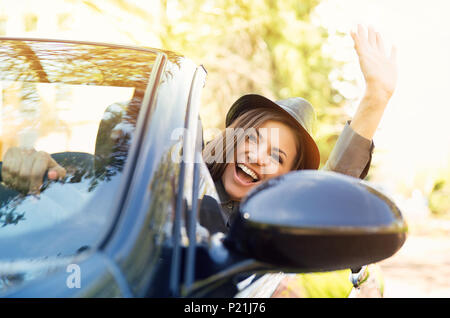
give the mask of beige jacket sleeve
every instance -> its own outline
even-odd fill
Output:
[[[374,145],[372,141],[361,136],[352,129],[350,125],[350,121],[348,121],[345,126],[336,143],[326,163],[322,169],[333,171],[358,178],[364,179],[368,172],[370,166]]]

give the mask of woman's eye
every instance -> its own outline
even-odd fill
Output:
[[[281,164],[283,164],[283,160],[281,156],[280,157],[278,153],[272,153],[272,158],[276,161],[277,161]]]
[[[248,138],[249,141],[253,142],[257,142],[257,137],[254,135],[249,135]]]

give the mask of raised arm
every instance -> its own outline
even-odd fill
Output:
[[[372,140],[387,105],[394,91],[397,80],[396,53],[394,47],[389,56],[386,55],[383,41],[380,35],[370,26],[367,31],[359,24],[357,32],[351,32],[357,54],[359,58],[360,66],[366,82],[365,93],[353,118],[350,123],[346,125],[330,155],[327,162],[323,168],[325,170],[330,170],[359,178],[363,178],[367,175],[370,165],[372,153],[374,146]]]
[[[356,32],[351,32],[355,49],[359,58],[360,67],[365,79],[366,85],[365,93],[353,118],[350,125],[356,133],[367,139],[372,139],[378,126],[384,111],[395,89],[397,80],[396,51],[395,47],[392,48],[390,55],[387,55],[381,35],[370,26],[367,31],[359,24]]]

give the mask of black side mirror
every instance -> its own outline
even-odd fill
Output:
[[[239,254],[276,267],[280,269],[291,269],[296,272],[324,271],[359,267],[380,261],[393,255],[405,243],[407,227],[399,209],[391,200],[362,180],[331,172],[309,170],[311,171],[296,171],[271,180],[254,189],[241,204],[239,216],[235,219],[225,240],[225,245]]]

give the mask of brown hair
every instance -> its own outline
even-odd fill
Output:
[[[256,108],[245,112],[233,121],[227,128],[242,128],[235,134],[233,134],[234,142],[226,142],[227,138],[231,138],[227,134],[228,130],[226,129],[220,134],[206,145],[203,151],[204,160],[209,170],[214,181],[218,181],[221,177],[229,160],[230,156],[234,156],[237,144],[240,143],[245,135],[243,132],[250,128],[258,128],[269,120],[278,121],[283,123],[290,127],[294,133],[296,141],[297,154],[294,160],[292,170],[299,170],[304,168],[305,161],[304,150],[304,137],[294,120],[287,115],[279,111],[265,108]],[[216,161],[215,158],[221,158],[220,162]],[[214,153],[217,149],[219,153]]]

